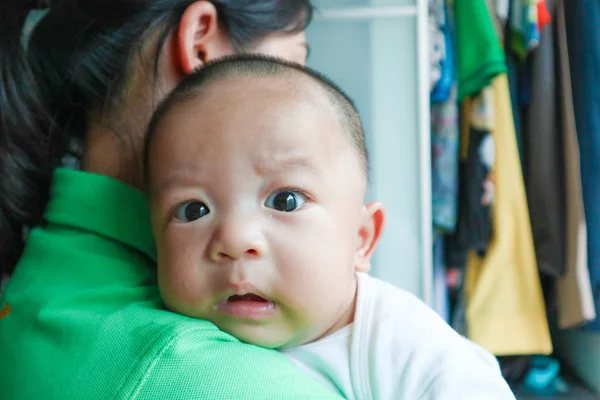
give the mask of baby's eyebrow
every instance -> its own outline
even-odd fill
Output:
[[[317,169],[312,160],[307,157],[284,157],[286,158],[274,159],[264,162],[260,162],[255,165],[255,171],[260,175],[270,174],[279,172],[283,170],[303,169],[312,172],[316,172]]]
[[[153,196],[166,193],[174,189],[185,187],[196,187],[200,185],[198,177],[192,174],[185,174],[177,173],[170,175],[165,179],[160,182],[151,182],[149,195]]]

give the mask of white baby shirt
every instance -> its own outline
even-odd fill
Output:
[[[490,353],[456,333],[452,328],[431,309],[416,297],[409,293],[365,274],[358,274],[358,292],[354,323],[318,341],[282,351],[284,355],[335,392],[348,399],[365,400],[445,400],[468,399],[503,400],[516,398],[502,377],[497,361]]]

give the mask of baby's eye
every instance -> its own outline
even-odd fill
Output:
[[[194,221],[208,214],[210,211],[207,206],[203,203],[198,201],[192,201],[179,205],[175,211],[175,218],[180,221],[187,223]]]
[[[292,190],[284,190],[275,192],[269,196],[265,202],[265,206],[282,212],[291,212],[295,211],[301,207],[306,201],[306,197],[302,194]]]

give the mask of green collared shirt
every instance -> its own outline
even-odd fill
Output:
[[[147,200],[143,193],[112,179],[83,172],[60,169],[55,172],[51,198],[46,214],[47,224],[30,232],[25,252],[0,301],[0,365],[0,397],[13,400],[28,399],[212,399],[337,399],[277,352],[241,343],[231,336],[220,331],[210,323],[165,311],[158,293],[154,261],[155,252],[149,224]]]

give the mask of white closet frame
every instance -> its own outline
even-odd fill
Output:
[[[421,249],[420,282],[422,300],[431,305],[433,301],[432,285],[433,281],[433,259],[432,255],[433,245],[432,221],[431,168],[430,106],[429,67],[428,8],[428,0],[415,0],[415,5],[407,5],[378,7],[321,8],[315,16],[316,20],[367,20],[389,18],[417,18],[417,49],[418,97],[419,111],[417,116],[419,129],[419,166],[420,194],[421,201],[420,214],[421,229],[420,236]]]

